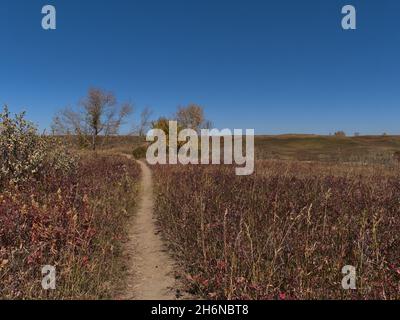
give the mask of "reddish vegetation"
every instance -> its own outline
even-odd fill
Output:
[[[257,163],[257,174],[247,177],[236,177],[231,167],[202,167],[160,166],[155,168],[155,177],[158,184],[156,206],[157,214],[165,236],[185,269],[187,278],[193,290],[207,297],[217,299],[323,299],[400,299],[400,202],[400,178],[398,173],[388,172],[383,168],[362,167],[356,168],[343,164],[335,165],[294,162],[264,162]],[[341,285],[342,277],[341,270],[346,264],[357,267],[357,290],[345,291]]]
[[[140,169],[133,162],[117,156],[84,157],[78,165],[76,170],[61,175],[47,167],[40,178],[15,187],[7,186],[0,194],[0,298],[100,298],[109,295],[113,281],[117,277],[118,267],[117,258],[120,240],[124,233],[124,224],[127,218],[127,209],[133,207],[135,191],[134,183],[139,179]],[[41,269],[43,265],[54,265],[57,270],[57,290],[43,291],[41,285],[42,276]]]

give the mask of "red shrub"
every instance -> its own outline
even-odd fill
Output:
[[[9,187],[0,194],[0,297],[10,298],[73,297],[91,297],[104,293],[96,281],[105,281],[110,275],[110,270],[104,271],[107,267],[101,265],[105,258],[112,267],[113,251],[118,242],[115,236],[123,234],[125,207],[130,204],[134,193],[133,184],[139,177],[139,168],[131,161],[117,157],[100,157],[81,160],[78,171],[61,176],[44,174],[42,180],[15,187]],[[57,289],[53,292],[44,292],[41,287],[41,269],[45,264],[57,267]],[[105,279],[93,279],[96,269]],[[120,193],[124,193],[126,200],[120,200]],[[118,201],[120,205],[114,205]]]
[[[346,166],[275,162],[260,162],[257,167],[257,174],[247,177],[236,177],[233,169],[228,167],[172,166],[160,166],[155,168],[155,175],[158,182],[156,210],[164,233],[185,269],[189,281],[196,292],[215,299],[337,299],[400,299],[399,279],[400,241],[400,177],[395,173],[387,175],[376,169],[354,169]],[[341,288],[342,269],[346,264],[357,267],[357,291],[346,291]]]

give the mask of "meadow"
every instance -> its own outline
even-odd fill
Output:
[[[0,258],[1,263],[0,274],[1,282],[0,297],[7,299],[95,299],[112,297],[114,291],[118,289],[120,278],[124,268],[121,257],[122,251],[121,245],[126,233],[125,226],[135,206],[136,183],[141,172],[133,162],[122,157],[98,156],[84,156],[79,160],[76,172],[66,175],[51,175],[39,180],[15,187],[3,189],[0,196],[0,237],[1,241]],[[57,271],[56,290],[43,290],[41,284],[43,276],[41,272],[44,265],[54,266]]]
[[[140,169],[136,163],[116,154],[79,152],[66,149],[62,140],[38,135],[34,126],[25,120],[22,114],[13,119],[6,110],[2,115],[0,145],[1,152],[0,189],[0,299],[100,299],[111,298],[121,285],[121,278],[124,273],[125,263],[122,253],[122,244],[126,234],[125,226],[135,209]],[[56,290],[42,290],[42,268],[47,265],[56,268]]]
[[[400,293],[400,211],[399,206],[400,192],[399,165],[395,156],[400,141],[398,137],[359,137],[349,138],[306,136],[283,136],[279,137],[257,137],[256,142],[257,161],[255,174],[248,177],[238,177],[231,166],[153,166],[157,187],[156,214],[164,235],[181,266],[181,275],[192,292],[206,298],[219,299],[400,299]],[[348,264],[357,269],[357,290],[343,290],[341,282],[344,276],[341,271]]]
[[[256,170],[252,176],[236,176],[234,167],[222,165],[180,166],[151,166],[154,178],[155,216],[162,235],[177,263],[179,276],[188,291],[195,297],[211,299],[400,299],[400,227],[399,210],[400,188],[399,164],[400,136],[348,137],[301,135],[256,136]],[[93,152],[76,136],[39,136],[32,125],[21,116],[14,119],[2,113],[0,193],[0,299],[112,299],[123,286],[127,273],[123,247],[127,237],[127,224],[135,213],[141,172],[138,164],[122,155],[133,153],[136,158],[144,158],[147,143],[143,138],[132,136],[97,137],[98,150]],[[57,272],[57,290],[42,290],[42,265],[55,265]],[[357,290],[343,290],[341,269],[348,264],[357,269]]]
[[[400,194],[398,152],[400,148],[400,138],[396,136],[374,136],[346,137],[303,135],[285,135],[281,136],[257,136],[255,141],[257,162],[255,174],[249,177],[238,177],[231,166],[152,166],[156,184],[156,214],[163,236],[180,266],[180,275],[193,295],[211,299],[399,299],[400,295],[399,204]],[[341,270],[348,264],[357,269],[357,290],[343,290],[341,283],[343,276]],[[110,142],[109,148],[121,150],[130,137],[120,137]],[[136,145],[143,145],[143,141],[135,140]]]
[[[387,135],[375,136],[361,136],[349,137],[306,135],[299,135],[293,134],[291,135],[265,136],[261,135],[255,136],[255,148],[256,158],[260,160],[268,159],[283,160],[315,161],[322,162],[354,162],[370,164],[390,164],[394,158],[395,153],[400,153],[400,136],[391,136]],[[144,137],[128,136],[118,136],[105,138],[99,137],[99,144],[106,150],[125,153],[130,153],[135,149],[147,144]],[[75,137],[63,137],[71,142],[71,146],[79,147],[78,139]],[[140,154],[143,158],[145,153]]]

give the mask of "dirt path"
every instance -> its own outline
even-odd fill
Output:
[[[126,245],[126,249],[129,256],[129,264],[126,291],[121,298],[127,300],[171,300],[176,299],[176,286],[174,274],[174,263],[167,253],[166,249],[158,233],[153,214],[153,208],[154,204],[153,195],[153,184],[151,171],[144,162],[138,161],[142,170],[141,190],[139,195],[140,201],[138,205],[138,209],[130,227],[129,234],[129,240]]]

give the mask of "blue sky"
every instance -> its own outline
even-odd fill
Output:
[[[257,0],[141,0],[45,0],[1,0],[0,5],[0,104],[7,103],[13,111],[27,110],[29,118],[39,124],[41,130],[48,127],[55,112],[62,107],[76,105],[91,85],[114,91],[120,101],[131,100],[139,111],[149,105],[157,115],[171,115],[178,106],[193,102],[203,105],[208,116],[217,128],[254,128],[257,134],[308,133],[327,134],[336,130],[344,130],[349,133],[380,134],[384,132],[400,134],[400,1],[394,0],[283,0],[277,1]],[[46,4],[53,4],[57,10],[57,31],[44,31],[41,27],[41,7]],[[348,3],[357,8],[357,31],[344,31],[341,27],[341,8]]]

